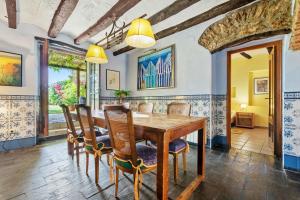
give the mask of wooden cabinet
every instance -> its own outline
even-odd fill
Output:
[[[244,112],[237,112],[236,115],[236,125],[237,127],[254,128],[254,113]]]

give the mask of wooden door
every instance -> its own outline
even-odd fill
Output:
[[[275,109],[274,100],[275,99],[274,92],[274,88],[275,66],[275,57],[274,52],[275,48],[273,47],[268,47],[269,57],[269,99],[268,97],[269,103],[269,108],[268,119],[269,137],[269,144],[274,143],[275,130],[274,125],[275,127],[274,107]]]
[[[48,55],[49,41],[46,39],[40,47],[40,108],[41,112],[40,117],[40,134],[43,136],[48,136]]]

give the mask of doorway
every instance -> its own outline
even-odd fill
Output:
[[[228,133],[227,142],[230,147],[253,152],[271,155],[282,156],[282,124],[281,120],[282,116],[282,90],[281,71],[282,45],[281,41],[272,42],[240,49],[228,52],[227,56],[228,60],[227,83],[227,135]]]
[[[39,137],[43,138],[51,136],[65,135],[66,123],[61,109],[59,105],[64,104],[68,106],[72,110],[74,110],[74,105],[81,102],[85,103],[87,92],[87,65],[84,58],[85,50],[67,44],[52,40],[36,37],[37,42],[40,52],[40,107],[40,132]]]

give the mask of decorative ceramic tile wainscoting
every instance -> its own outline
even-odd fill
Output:
[[[290,169],[300,171],[300,92],[286,92],[284,95],[284,125],[283,139],[284,159],[284,167]]]
[[[150,102],[154,104],[153,113],[167,113],[167,105],[172,102],[182,102],[191,104],[191,116],[208,117],[207,130],[207,146],[211,147],[211,137],[210,124],[211,108],[210,110],[211,104],[211,94],[204,94],[202,95],[193,95],[171,96],[152,96],[132,97],[128,97],[125,101],[130,103],[130,107],[133,111],[137,111],[139,103],[146,102]],[[115,97],[100,97],[100,107],[104,104],[114,104],[118,102]],[[193,143],[197,143],[197,136],[195,133],[188,135],[188,141]]]
[[[36,143],[37,124],[39,105],[39,100],[38,96],[30,95],[0,95],[0,151],[10,150],[13,149],[35,145]]]
[[[212,101],[211,113],[212,117],[211,124],[212,129],[211,133],[212,137],[211,136],[212,142],[211,140],[212,147],[219,146],[217,147],[225,148],[227,147],[226,132],[226,95],[212,95],[211,101]]]

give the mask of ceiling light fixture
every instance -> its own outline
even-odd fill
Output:
[[[104,64],[108,62],[108,59],[106,54],[103,48],[103,47],[97,45],[91,44],[93,45],[90,45],[86,54],[86,56],[85,60],[88,62],[100,64]]]
[[[125,40],[126,43],[130,46],[138,48],[147,48],[152,46],[155,45],[156,41],[154,37],[153,31],[151,25],[151,24],[148,20],[141,18],[139,18],[132,21],[126,37]]]

